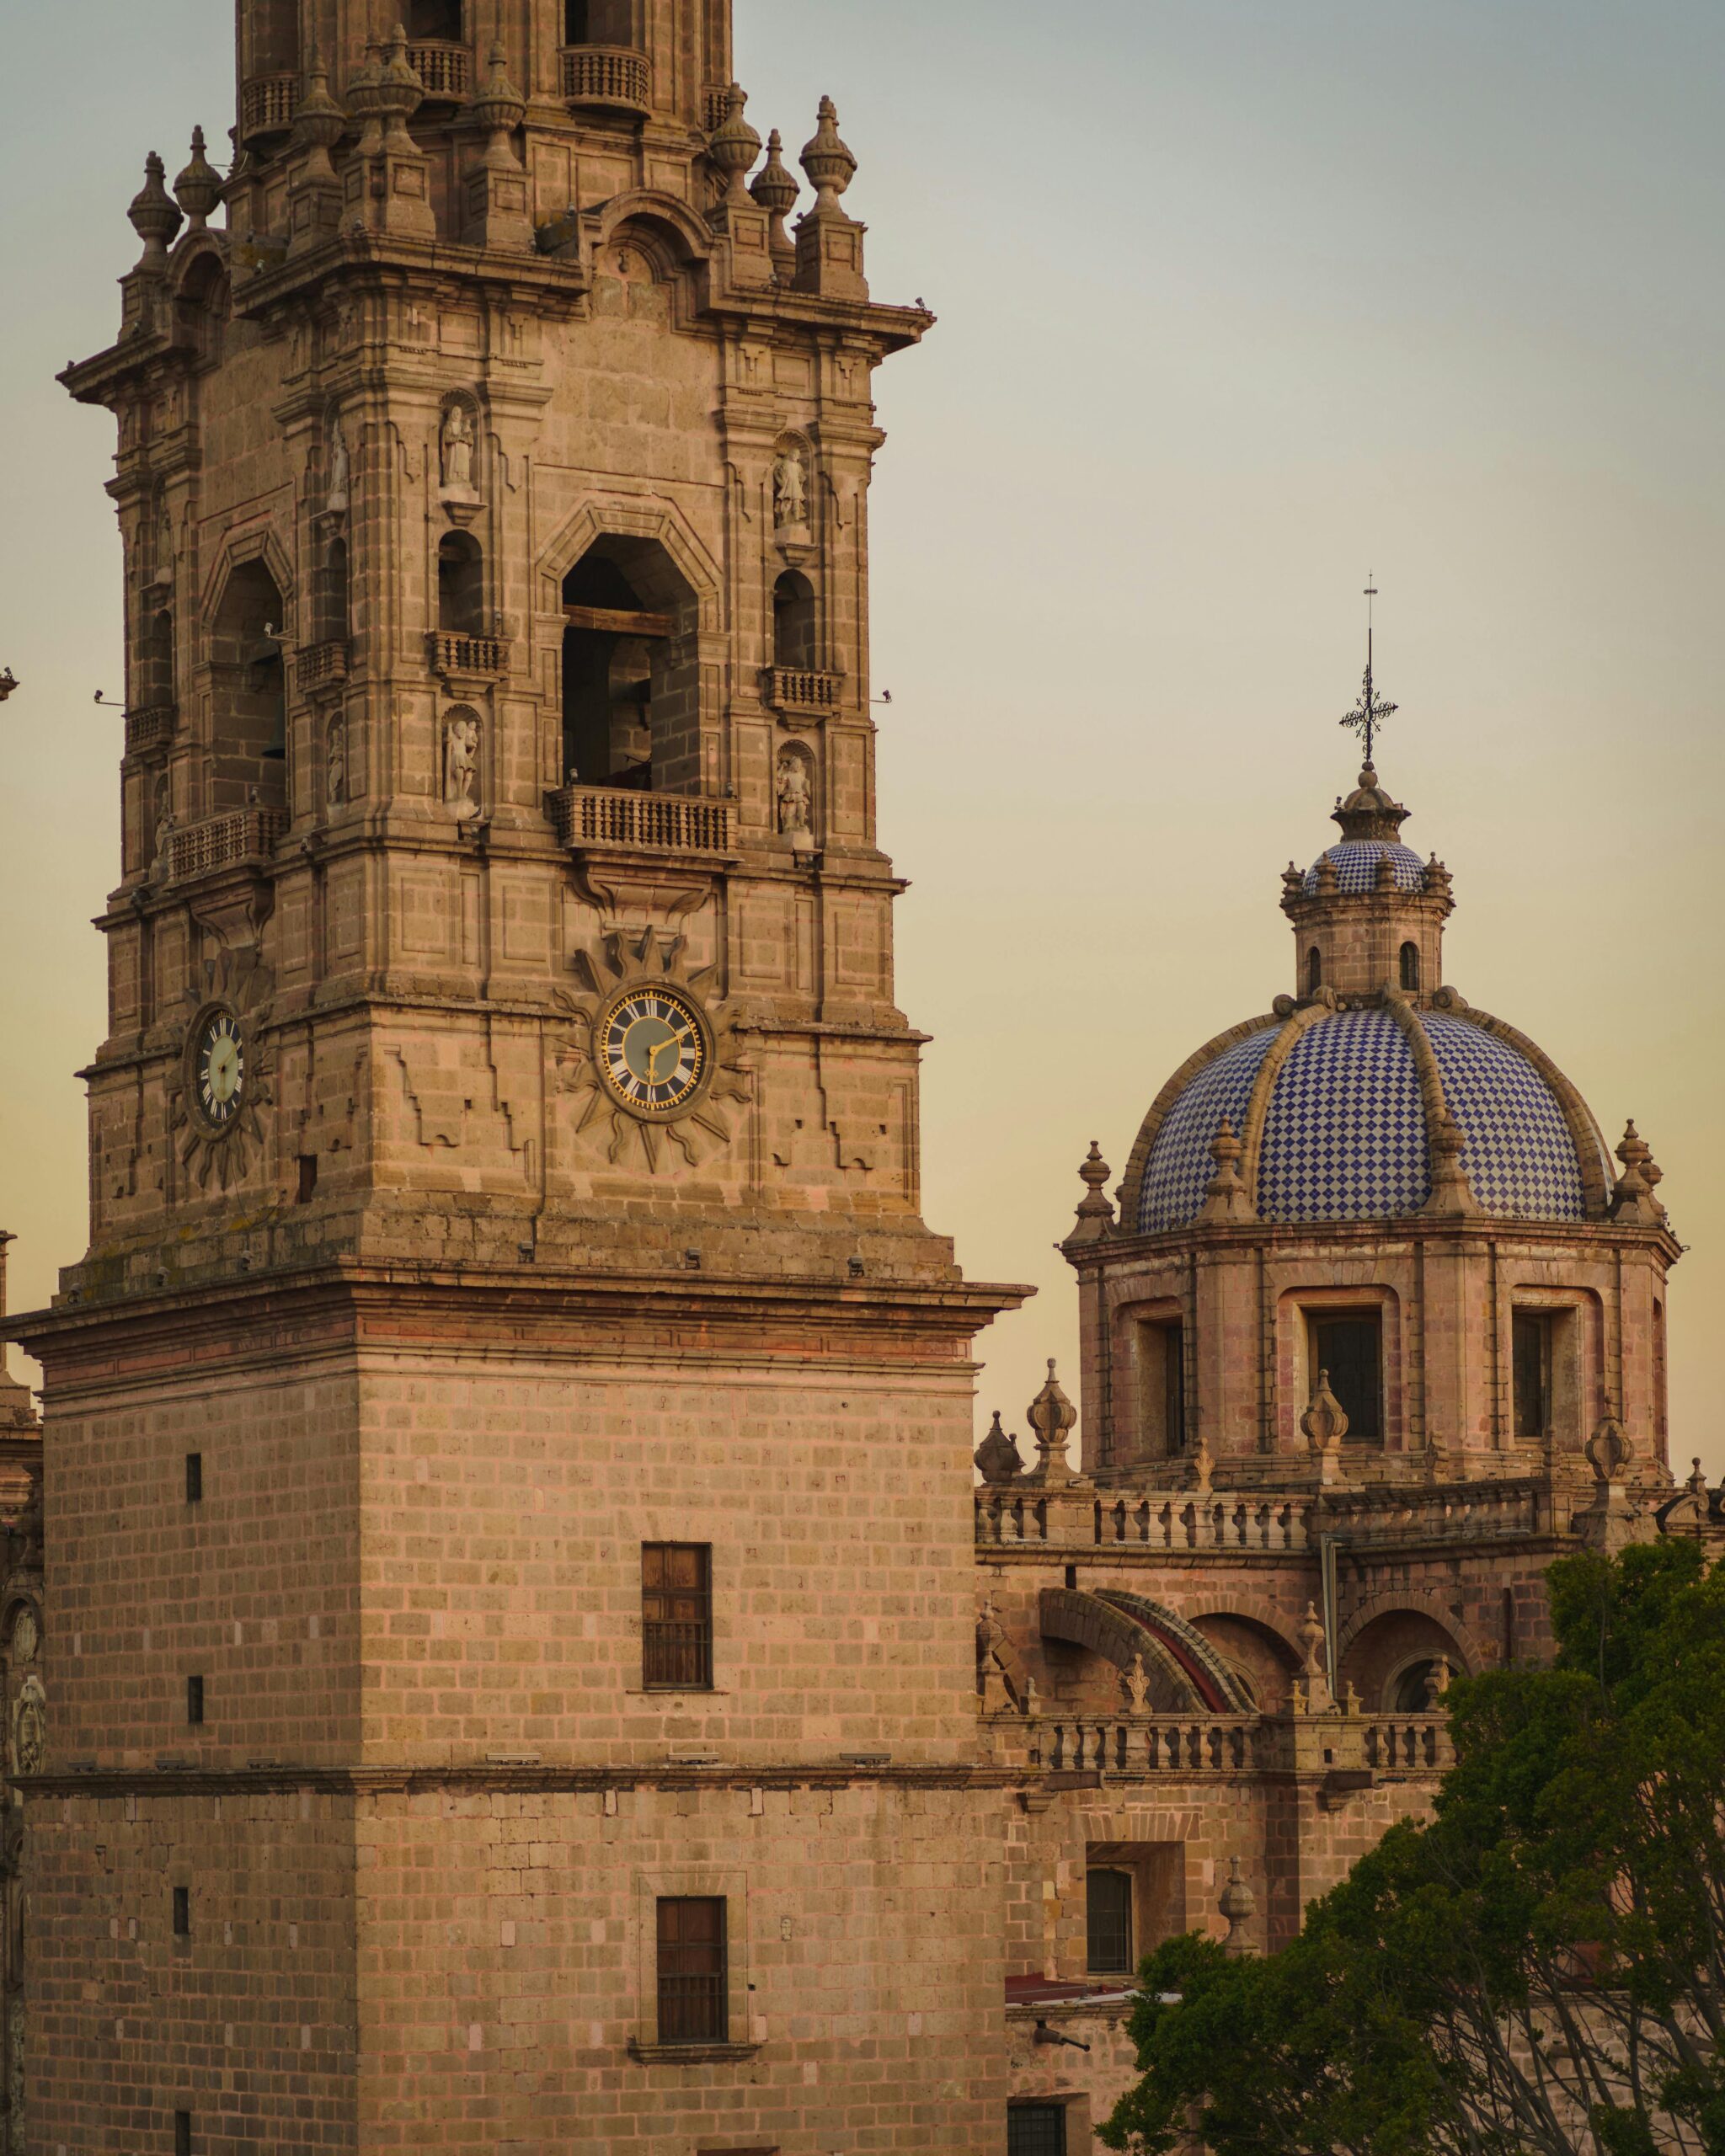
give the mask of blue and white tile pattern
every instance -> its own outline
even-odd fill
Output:
[[[1366,894],[1375,889],[1379,860],[1386,855],[1393,862],[1397,889],[1413,893],[1424,888],[1425,865],[1410,847],[1388,841],[1355,840],[1333,845],[1306,873],[1304,886],[1306,895],[1316,894],[1322,861],[1327,858],[1336,866],[1338,892],[1349,895]]]
[[[1223,1117],[1229,1117],[1238,1133],[1261,1065],[1279,1030],[1274,1023],[1228,1048],[1194,1075],[1168,1111],[1153,1146],[1141,1188],[1139,1232],[1155,1232],[1191,1221],[1200,1209],[1215,1167],[1210,1150]]]
[[[1271,1097],[1260,1160],[1257,1211],[1263,1220],[1292,1223],[1393,1217],[1418,1211],[1430,1191],[1424,1117],[1413,1051],[1393,1017],[1381,1010],[1347,1011],[1317,1022],[1302,1034],[1280,1073]]]
[[[1549,1221],[1584,1218],[1585,1195],[1573,1140],[1559,1103],[1537,1070],[1514,1047],[1461,1018],[1428,1012],[1423,1021],[1436,1055],[1449,1111],[1467,1135],[1463,1160],[1478,1208],[1487,1214]]]

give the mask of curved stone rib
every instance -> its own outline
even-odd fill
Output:
[[[1215,1037],[1192,1054],[1170,1077],[1156,1097],[1141,1126],[1125,1169],[1119,1217],[1124,1234],[1135,1234],[1140,1214],[1143,1182],[1164,1119],[1190,1082],[1210,1063],[1236,1044],[1278,1023],[1274,1013],[1267,1014],[1240,1023]]]
[[[1281,1073],[1301,1038],[1316,1023],[1333,1014],[1327,1005],[1315,1002],[1295,1011],[1282,1025],[1278,1038],[1267,1054],[1257,1075],[1240,1133],[1242,1151],[1241,1171],[1252,1218],[1260,1219],[1258,1182],[1263,1141],[1272,1097]]]

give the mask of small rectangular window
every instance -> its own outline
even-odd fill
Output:
[[[172,1891],[173,1918],[173,1929],[175,1935],[183,1937],[190,1935],[191,1930],[190,1888],[184,1886],[175,1886]]]
[[[187,1721],[191,1726],[201,1726],[205,1721],[205,1680],[201,1675],[191,1675],[186,1680]]]
[[[724,2043],[729,2038],[729,1988],[727,1905],[723,1897],[664,1897],[657,1904],[657,1973],[659,2041],[663,2044]]]
[[[203,1459],[200,1453],[189,1453],[185,1457],[185,1500],[188,1504],[197,1504],[203,1501]]]
[[[1096,1869],[1087,1875],[1087,1969],[1094,1974],[1130,1974],[1134,1968],[1133,1881],[1130,1872],[1115,1869]]]
[[[297,1156],[296,1203],[305,1205],[312,1203],[317,1191],[318,1175],[318,1157],[315,1155]]]
[[[193,2143],[191,2113],[179,2110],[174,2113],[174,2141],[175,2156],[192,2156]]]
[[[713,1625],[710,1545],[643,1545],[644,1686],[649,1689],[708,1690],[713,1688]]]
[[[1551,1323],[1544,1314],[1517,1311],[1512,1319],[1514,1414],[1514,1434],[1519,1439],[1540,1439],[1549,1433],[1551,1420]]]
[[[1029,2103],[1009,2107],[1007,2156],[1067,2156],[1066,2107],[1061,2104]]]
[[[1327,1374],[1330,1391],[1348,1417],[1349,1441],[1381,1441],[1383,1435],[1381,1322],[1377,1311],[1313,1315],[1311,1325],[1313,1380],[1320,1371]]]

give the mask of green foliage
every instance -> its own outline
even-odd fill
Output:
[[[1217,2156],[1725,2156],[1725,1567],[1709,1575],[1696,1543],[1662,1541],[1607,1559],[1563,1559],[1548,1574],[1557,1656],[1551,1668],[1497,1672],[1457,1685],[1450,1695],[1456,1756],[1428,1825],[1402,1824],[1309,1911],[1300,1935],[1266,1960],[1232,1960],[1196,1935],[1172,1941],[1146,1963],[1131,2028],[1143,2076],[1100,2133],[1108,2148],[1156,2153],[1204,2139]]]

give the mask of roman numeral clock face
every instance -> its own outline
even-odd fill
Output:
[[[704,1024],[691,1002],[675,992],[655,987],[629,990],[610,1004],[597,1028],[598,1062],[606,1086],[624,1106],[638,1115],[658,1118],[676,1113],[693,1099],[707,1075],[711,1054]]]
[[[193,1060],[193,1072],[198,1107],[206,1123],[219,1131],[227,1129],[238,1114],[245,1098],[245,1060],[243,1036],[238,1019],[227,1011],[216,1011],[206,1019],[197,1036]]]

